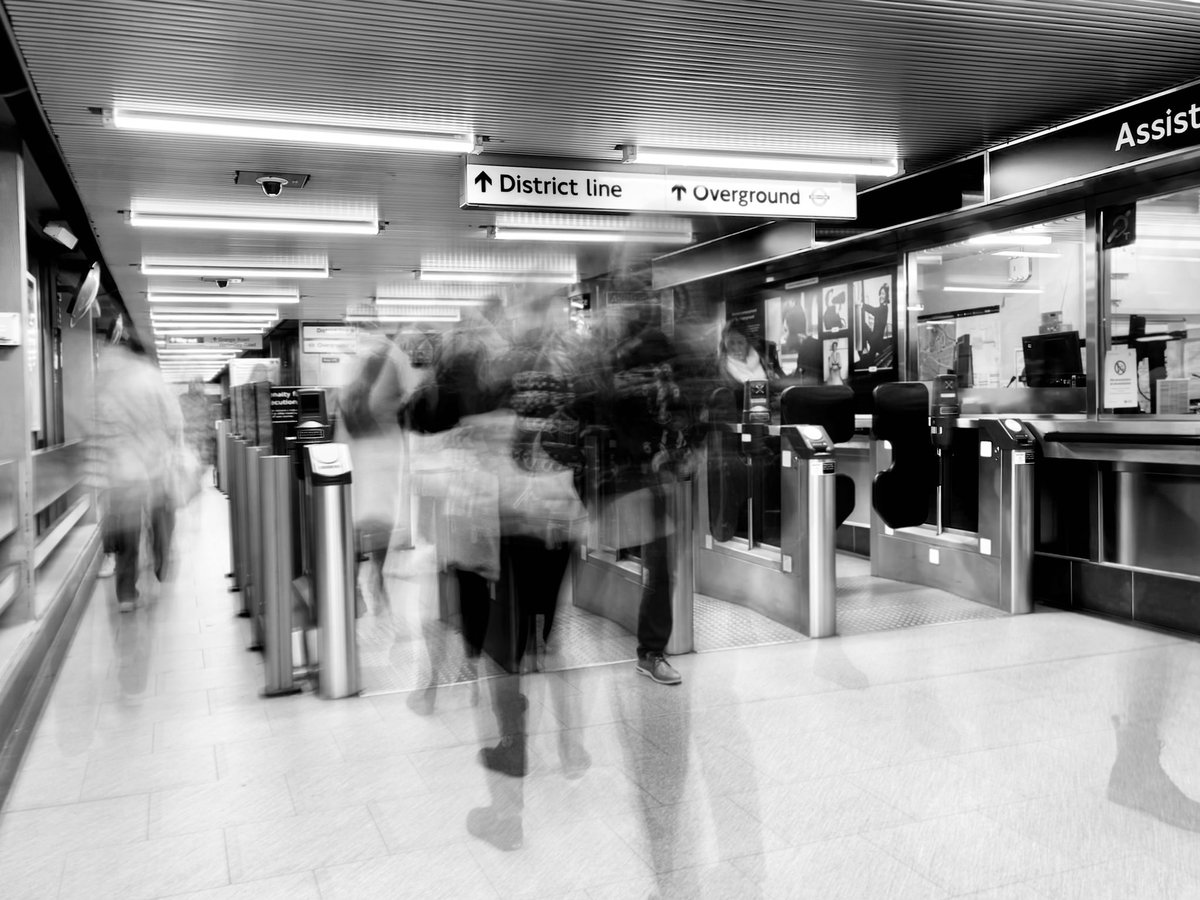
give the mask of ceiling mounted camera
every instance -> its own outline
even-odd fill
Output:
[[[202,277],[201,281],[213,283],[219,288],[225,288],[232,284],[239,284],[243,282],[243,278],[239,277],[220,277],[209,276]]]
[[[289,184],[290,180],[288,177],[267,175],[255,179],[256,183],[260,185],[265,195],[272,198],[280,196],[285,186]]]

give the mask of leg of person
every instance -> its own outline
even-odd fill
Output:
[[[134,610],[138,596],[137,585],[142,524],[142,504],[123,498],[116,501],[110,515],[113,525],[112,537],[115,559],[116,591],[119,611],[126,612]]]
[[[152,501],[150,512],[150,523],[155,575],[160,582],[164,580],[168,568],[174,530],[176,513],[173,502],[163,494]]]
[[[99,578],[113,577],[116,570],[116,550],[119,540],[117,533],[118,524],[113,513],[113,499],[111,490],[104,490],[99,501],[102,512],[100,520],[100,528],[104,555],[98,573]]]
[[[638,617],[637,672],[659,683],[672,685],[681,683],[682,679],[678,672],[665,661],[665,649],[670,637],[673,625],[671,597],[669,546],[668,538],[664,536],[654,539],[642,547],[643,585]]]

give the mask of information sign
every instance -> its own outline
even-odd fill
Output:
[[[466,163],[461,206],[490,208],[728,215],[780,218],[826,219],[852,219],[856,216],[857,190],[853,178],[801,179],[654,174],[627,172],[540,168]]]

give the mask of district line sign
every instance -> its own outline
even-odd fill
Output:
[[[813,219],[855,219],[857,191],[853,178],[801,179],[773,179],[746,177],[718,177],[541,168],[466,163],[464,167],[464,180],[460,207],[471,208],[701,214]]]

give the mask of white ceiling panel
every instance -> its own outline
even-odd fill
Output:
[[[1200,8],[1183,0],[765,0],[753,3],[685,0],[439,0],[435,2],[336,0],[2,0],[18,44],[127,305],[144,328],[147,281],[136,268],[143,255],[212,257],[328,253],[331,278],[299,282],[304,316],[334,316],[410,274],[425,253],[480,249],[491,212],[459,210],[461,157],[298,146],[275,142],[189,138],[114,131],[89,109],[123,104],[448,131],[470,131],[490,137],[487,152],[619,161],[618,143],[901,157],[911,172],[1199,76]],[[379,236],[349,237],[150,231],[129,227],[122,214],[135,199],[221,203],[236,211],[265,202],[257,188],[232,184],[238,169],[310,174],[310,185],[271,201],[276,207],[374,205],[388,225]],[[584,271],[605,265],[606,253],[592,249]],[[735,218],[708,227],[732,231]]]

